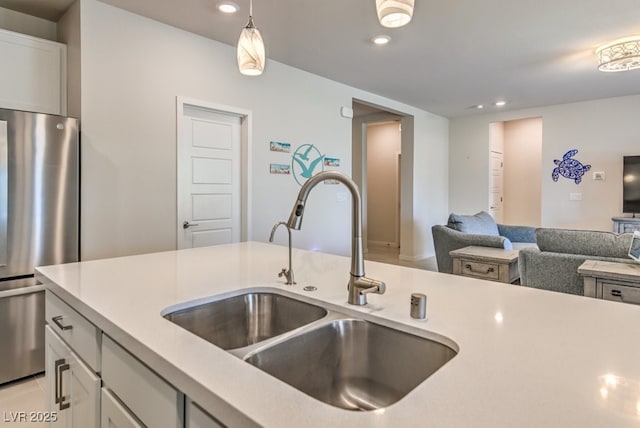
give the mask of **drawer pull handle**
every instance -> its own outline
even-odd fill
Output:
[[[59,410],[64,410],[70,407],[70,402],[65,402],[66,398],[63,394],[63,386],[62,379],[63,381],[62,373],[65,371],[70,369],[70,365],[66,363],[65,359],[60,359],[55,361],[55,401],[56,404],[59,404]]]
[[[493,267],[489,267],[485,270],[487,271],[478,270],[474,270],[472,265],[470,264],[466,264],[464,268],[472,272],[477,273],[487,274],[495,271]]]
[[[619,290],[613,289],[615,290],[611,290],[611,295],[615,297],[622,297],[622,292]]]
[[[52,321],[62,330],[69,330],[73,329],[73,326],[71,325],[63,325],[62,322],[62,318],[64,318],[60,315],[52,318]]]

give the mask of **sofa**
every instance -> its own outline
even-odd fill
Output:
[[[491,215],[483,211],[473,215],[460,215],[453,213],[449,216],[447,225],[433,225],[432,232],[437,263],[439,272],[453,273],[453,262],[449,252],[468,246],[480,246],[509,249],[518,249],[528,246],[535,245],[535,228],[528,226],[518,226],[497,224]]]
[[[587,259],[629,263],[635,262],[627,256],[633,233],[618,234],[609,232],[544,228],[540,228],[535,231],[537,247],[524,248],[520,250],[518,260],[521,286],[525,286],[578,295],[584,295],[583,278],[577,271],[578,267]]]

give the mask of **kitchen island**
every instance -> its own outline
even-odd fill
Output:
[[[386,282],[384,295],[369,294],[367,306],[348,305],[346,285],[349,278],[350,258],[294,249],[293,262],[297,284],[290,286],[276,276],[287,260],[287,248],[251,241],[238,244],[158,253],[37,268],[37,276],[49,291],[78,312],[107,337],[117,343],[162,379],[221,423],[228,426],[365,427],[570,427],[637,426],[640,422],[640,341],[636,340],[640,318],[640,307],[499,283],[366,261],[366,275]],[[395,404],[380,410],[361,412],[345,410],[322,403],[161,317],[166,310],[223,295],[232,295],[244,290],[281,290],[300,299],[404,331],[427,335],[457,351],[457,355]],[[416,291],[428,295],[427,320],[410,318],[410,295]],[[317,287],[315,291],[303,291],[309,285]]]

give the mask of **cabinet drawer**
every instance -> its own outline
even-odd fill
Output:
[[[640,287],[635,287],[606,282],[602,282],[602,298],[605,300],[609,300],[640,305]]]
[[[622,226],[622,231],[620,232],[633,232],[637,230],[640,230],[640,224],[627,223],[623,223]]]
[[[110,428],[110,427],[125,428],[143,428],[144,426],[132,415],[128,411],[106,388],[102,388],[101,397],[101,427]]]
[[[46,320],[52,330],[56,332],[94,372],[100,372],[100,334],[99,329],[68,305],[52,293],[47,290],[45,308]]]
[[[187,398],[186,411],[186,428],[223,428],[224,426],[206,412],[200,408],[197,404],[188,399]]]
[[[103,334],[102,343],[102,377],[104,386],[113,392],[135,415],[145,425],[151,427],[182,427],[183,395],[124,349],[109,337]]]
[[[462,275],[493,280],[499,279],[499,265],[494,263],[488,263],[466,260],[461,258],[461,271]]]

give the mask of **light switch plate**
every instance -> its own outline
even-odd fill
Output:
[[[605,172],[593,172],[593,180],[595,180],[604,181],[606,177],[605,174]]]
[[[582,193],[570,193],[569,196],[569,200],[574,201],[581,201],[582,199]]]

